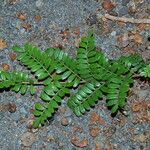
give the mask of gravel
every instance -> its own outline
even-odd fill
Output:
[[[66,107],[66,100],[63,100],[62,104],[52,119],[47,121],[46,125],[37,129],[32,129],[31,126],[33,119],[32,109],[34,108],[34,103],[40,100],[37,95],[31,97],[28,93],[23,96],[7,91],[0,91],[0,150],[37,150],[35,149],[41,150],[45,149],[50,150],[82,150],[95,150],[104,149],[129,150],[133,149],[138,150],[150,150],[150,122],[149,117],[150,89],[149,84],[139,80],[133,85],[132,92],[134,93],[128,98],[127,107],[127,114],[126,116],[119,112],[115,118],[111,117],[110,112],[105,105],[105,101],[99,101],[97,105],[83,116],[78,118]],[[127,55],[133,52],[137,52],[142,55],[145,60],[148,61],[150,57],[148,51],[149,51],[145,45],[149,44],[147,40],[147,33],[150,27],[145,25],[144,27],[128,23],[124,24],[120,24],[113,21],[99,19],[98,16],[102,16],[107,12],[101,5],[102,1],[96,0],[40,0],[0,0],[0,38],[7,42],[7,47],[1,50],[0,51],[0,66],[4,63],[9,64],[11,70],[21,70],[25,71],[24,67],[20,66],[18,62],[9,60],[8,54],[11,52],[11,47],[16,44],[23,45],[26,41],[38,46],[43,50],[48,47],[62,47],[63,51],[67,52],[70,56],[75,57],[76,53],[76,47],[80,37],[86,35],[89,30],[93,30],[96,38],[96,44],[97,48],[102,50],[108,58],[113,59],[117,58],[122,55]],[[134,14],[130,15],[129,11],[129,7],[132,2],[131,0],[115,0],[115,7],[110,13],[119,15],[117,16],[135,17],[137,18],[146,15],[149,11],[147,9],[148,1],[144,1],[139,4],[137,0],[135,5],[137,10]],[[128,36],[125,41],[118,41],[118,37],[128,34],[134,35],[137,32],[141,37],[142,43],[138,43],[134,39],[130,40]],[[7,106],[11,103],[14,104],[16,110],[10,112]],[[17,16],[18,13],[27,19],[24,20]],[[40,16],[41,19],[35,19],[35,16]]]

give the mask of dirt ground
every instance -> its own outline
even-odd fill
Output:
[[[135,53],[139,53],[146,62],[150,62],[150,0],[0,0],[0,70],[21,70],[25,69],[15,60],[16,56],[11,50],[12,46],[16,44],[21,45],[28,42],[40,47],[43,50],[49,47],[58,47],[74,58],[76,55],[76,51],[80,38],[87,35],[88,31],[93,31],[96,38],[96,45],[97,49],[102,50],[108,59],[115,59],[123,55],[129,55]],[[111,113],[107,108],[104,101],[99,101],[95,108],[88,112],[83,117],[76,117],[66,105],[67,100],[63,100],[61,105],[51,121],[47,122],[45,126],[38,129],[31,128],[34,117],[32,113],[35,102],[40,101],[37,94],[32,97],[28,94],[21,96],[21,94],[7,91],[0,92],[0,150],[82,150],[150,150],[150,86],[149,81],[145,81],[136,79],[127,99],[127,103],[125,115],[119,112],[115,118],[111,117]],[[113,18],[107,19],[106,14],[113,16]],[[116,18],[121,20],[123,21],[117,21]]]

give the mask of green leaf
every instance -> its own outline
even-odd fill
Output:
[[[106,99],[117,99],[118,97],[118,95],[116,94],[108,94],[106,97]]]
[[[69,94],[70,92],[71,91],[67,88],[62,88],[62,89],[65,94]]]
[[[122,82],[120,80],[119,78],[118,78],[111,78],[110,81],[117,84]]]
[[[22,85],[20,91],[20,92],[22,95],[26,93],[27,87],[27,85]]]
[[[31,66],[32,73],[33,72],[34,72],[38,71],[41,67],[41,65],[37,64],[33,64],[33,66]]]
[[[35,117],[37,117],[41,116],[42,112],[43,111],[34,110],[33,114],[34,114]]]
[[[51,105],[53,108],[57,108],[58,106],[58,105],[54,100],[53,102],[52,100]]]
[[[18,92],[20,90],[21,86],[22,85],[16,84],[12,89],[13,91]]]
[[[44,72],[42,73],[38,76],[39,81],[40,80],[42,80],[48,77],[50,75],[48,73]]]
[[[71,73],[71,71],[65,71],[67,72],[63,73],[62,78],[63,81],[65,79],[68,78]]]
[[[79,107],[75,107],[74,110],[75,115],[77,116],[81,116],[81,113]]]
[[[33,128],[36,128],[34,129],[38,128],[38,127],[40,123],[40,119],[39,118],[35,118],[34,122],[33,123]]]
[[[36,92],[34,86],[40,79],[40,86],[43,82],[42,90],[40,96],[44,103],[39,103],[35,104],[35,110],[34,112],[35,120],[32,127],[37,128],[40,124],[44,125],[46,120],[53,115],[53,114],[58,107],[65,95],[70,96],[67,104],[70,109],[78,116],[80,116],[94,106],[99,99],[105,96],[106,100],[106,105],[111,108],[111,113],[117,113],[117,111],[125,106],[127,94],[131,83],[133,83],[133,77],[134,73],[139,74],[143,77],[148,78],[150,77],[150,65],[144,61],[139,55],[123,56],[116,60],[111,60],[109,61],[101,51],[97,51],[95,46],[94,37],[92,32],[90,32],[87,37],[83,37],[80,41],[76,59],[71,58],[65,53],[58,48],[49,48],[44,52],[36,47],[31,45],[27,43],[21,47],[17,45],[13,47],[13,50],[18,53],[17,59],[28,69],[30,69],[31,73],[37,79],[30,78],[26,73],[14,71],[15,72],[8,72],[0,70],[0,89],[10,89],[16,92],[20,92],[21,94],[25,94],[28,88],[31,95],[32,95]],[[78,88],[76,87],[82,85]]]
[[[114,105],[111,110],[112,114],[117,112],[118,110],[118,105]]]
[[[11,78],[10,77],[9,73],[4,71],[2,71],[1,74],[1,79],[4,80]]]
[[[88,53],[88,57],[92,57],[96,55],[96,51],[91,51]]]
[[[58,73],[58,74],[63,72],[66,71],[66,67],[58,66],[56,68],[56,73]]]
[[[74,81],[74,83],[73,87],[77,87],[79,85],[80,81],[80,79],[76,77]]]
[[[60,97],[56,95],[54,99],[55,99],[56,102],[61,102],[61,98]]]
[[[83,91],[81,89],[79,92],[79,96],[80,95],[84,97],[88,96],[86,95],[88,94]]]
[[[82,100],[82,96],[78,94],[76,94],[76,98],[79,100]]]
[[[125,106],[125,99],[120,99],[119,102],[119,107],[122,108]]]
[[[31,95],[34,95],[35,93],[35,89],[33,85],[31,83],[30,88],[29,90]]]
[[[49,85],[51,83],[52,79],[51,78],[47,78],[49,79],[44,80],[43,84],[45,85]]]
[[[117,102],[117,100],[112,99],[114,100],[110,100],[107,102],[107,106],[112,106],[116,104]]]
[[[40,96],[43,100],[47,102],[51,100],[51,98],[44,92],[42,92]]]
[[[83,104],[83,105],[86,110],[90,110],[90,106],[88,102],[89,101],[85,101]]]
[[[24,49],[17,45],[14,45],[12,48],[13,51],[16,52],[24,52]]]
[[[51,86],[50,85],[48,86],[45,88],[44,87],[44,92],[51,96],[55,95],[55,94]]]
[[[111,89],[118,88],[121,86],[118,84],[110,83],[109,85],[108,83],[108,88],[113,88]]]
[[[81,113],[84,113],[86,111],[83,105],[79,105],[79,109]]]
[[[38,77],[39,80],[45,79],[48,75],[43,69],[41,69],[39,70],[34,74]]]
[[[36,103],[35,105],[35,109],[41,111],[42,111],[46,108],[44,106],[39,103]]]
[[[70,83],[75,79],[76,75],[72,74],[68,79],[67,81]]]
[[[46,51],[44,52],[50,56],[52,56],[54,53],[55,49],[53,48],[49,48],[45,50]]]
[[[83,90],[85,92],[90,94],[91,92],[92,94],[92,89],[91,91],[88,87],[84,87]]]

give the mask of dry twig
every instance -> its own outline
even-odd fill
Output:
[[[140,23],[146,24],[150,24],[150,19],[138,19],[130,18],[122,17],[118,17],[107,14],[105,14],[105,18],[112,20],[124,22],[128,22],[137,24]]]

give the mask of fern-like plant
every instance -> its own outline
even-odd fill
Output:
[[[36,103],[35,106],[34,113],[35,119],[33,125],[34,128],[37,128],[40,124],[44,125],[45,121],[53,115],[55,111],[61,103],[61,101],[67,94],[68,98],[67,106],[78,116],[82,115],[97,103],[97,101],[101,99],[105,96],[106,98],[106,105],[111,108],[112,114],[117,113],[117,111],[124,108],[127,96],[131,83],[133,83],[133,78],[136,73],[143,77],[150,78],[150,66],[143,61],[141,57],[137,55],[133,55],[126,57],[122,57],[117,60],[110,61],[106,58],[102,52],[96,50],[93,33],[89,33],[88,36],[81,39],[77,53],[76,59],[72,59],[64,52],[57,48],[49,48],[42,52],[36,47],[26,43],[23,47],[15,46],[14,45],[13,49],[18,55],[17,59],[25,66],[29,69],[34,77],[32,75],[31,77],[25,73],[15,71],[11,72],[0,71],[0,89],[4,89],[6,88],[16,92],[20,92],[22,95],[26,93],[27,89],[32,96],[35,92],[34,86],[43,85],[43,89],[41,90],[40,97],[45,103]],[[76,88],[76,92],[74,95],[70,95],[72,88]]]

